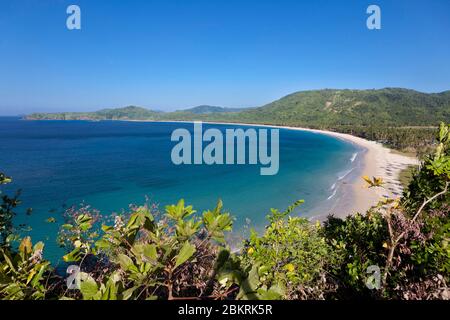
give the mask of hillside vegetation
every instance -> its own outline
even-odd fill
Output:
[[[204,120],[242,121],[326,128],[349,125],[354,126],[382,125],[387,126],[434,126],[441,121],[450,120],[450,91],[429,94],[406,89],[387,88],[378,90],[340,90],[328,89],[296,92],[264,106],[250,109],[238,109],[209,106],[200,106],[185,110],[173,112],[157,112],[139,107],[132,106],[114,109],[106,109],[95,112],[36,113],[29,115],[27,119],[122,119],[145,120],[184,120],[192,117]]]
[[[26,119],[41,120],[45,119],[62,120],[90,119],[95,120],[145,120],[162,121],[183,120],[190,121],[197,120],[206,121],[233,122],[295,126],[329,130],[348,133],[372,140],[378,141],[396,149],[413,152],[418,151],[424,154],[429,151],[428,146],[433,142],[433,132],[440,121],[450,122],[450,91],[429,94],[407,89],[397,88],[387,88],[378,90],[339,90],[331,89],[304,91],[294,93],[261,107],[244,109],[236,109],[208,106],[201,106],[186,110],[171,112],[157,112],[138,107],[130,107],[114,109],[106,109],[95,112],[71,113],[41,113],[28,115]]]
[[[428,94],[406,89],[394,89],[388,88],[379,90],[330,90],[304,91],[295,93],[257,109],[244,112],[240,115],[245,119],[254,119],[260,121],[267,121],[291,125],[302,125],[326,128],[345,125],[358,126],[376,125],[393,126],[421,126],[436,125],[441,119],[450,119],[450,97],[449,93]]]
[[[94,112],[74,112],[52,113],[35,113],[26,117],[27,119],[36,120],[143,120],[154,119],[158,116],[158,112],[135,106],[126,106],[128,107],[110,109],[112,108],[104,109]]]
[[[176,112],[181,112],[197,114],[207,114],[220,113],[239,112],[247,109],[249,108],[229,108],[216,106],[202,105],[200,106],[195,107],[188,109],[183,110],[179,110]]]
[[[429,94],[406,89],[387,88],[379,90],[336,90],[328,89],[296,92],[259,108],[247,109],[238,109],[209,106],[200,106],[185,110],[173,112],[157,112],[135,106],[113,109],[106,109],[94,112],[37,113],[29,115],[27,119],[106,119],[165,120],[182,120],[193,115],[198,115],[199,119],[214,120],[242,121],[328,128],[330,127],[351,125],[356,126],[380,125],[391,126],[435,126],[440,121],[450,119],[450,91]]]

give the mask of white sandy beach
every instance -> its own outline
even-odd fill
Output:
[[[384,197],[397,198],[402,195],[403,188],[399,180],[400,171],[410,165],[419,165],[419,161],[417,158],[403,155],[399,153],[395,153],[390,149],[377,142],[371,141],[348,134],[339,133],[330,131],[296,127],[256,124],[240,123],[213,122],[204,122],[211,124],[220,124],[250,126],[255,126],[284,129],[306,131],[329,135],[356,144],[366,150],[358,155],[364,157],[362,162],[361,175],[341,187],[345,188],[346,194],[350,194],[350,199],[340,199],[332,209],[333,210],[314,217],[317,219],[325,218],[330,212],[336,216],[341,217],[358,212],[363,213]],[[368,188],[366,183],[362,178],[362,176],[376,177],[384,179],[384,188]],[[160,121],[163,122],[172,122],[191,123],[194,121]],[[142,122],[155,122],[150,120]],[[346,189],[351,187],[351,190]]]
[[[418,158],[403,155],[395,152],[379,143],[347,134],[319,130],[303,129],[298,129],[316,132],[329,135],[349,141],[362,147],[366,150],[362,155],[364,158],[362,164],[362,175],[366,175],[370,177],[375,177],[382,178],[384,182],[384,188],[368,188],[366,182],[359,176],[351,182],[352,193],[352,202],[350,205],[342,203],[335,213],[336,216],[343,216],[357,212],[364,213],[372,206],[378,203],[378,201],[384,197],[397,198],[402,195],[403,187],[399,180],[400,171],[411,165],[420,165]]]
[[[362,175],[353,180],[349,185],[343,187],[351,187],[351,199],[350,203],[346,203],[344,199],[334,207],[332,212],[328,212],[320,216],[323,218],[329,213],[333,213],[336,216],[341,217],[358,212],[364,213],[384,197],[397,198],[402,195],[403,187],[399,180],[399,172],[410,165],[419,165],[419,160],[414,157],[407,156],[397,153],[379,143],[347,134],[323,130],[318,130],[306,128],[283,126],[261,125],[269,127],[306,131],[329,135],[338,138],[354,143],[366,150],[362,155],[364,158],[362,162]],[[384,188],[368,188],[366,183],[361,176],[365,176],[382,178],[384,182]],[[238,124],[245,125],[255,126],[255,124]]]

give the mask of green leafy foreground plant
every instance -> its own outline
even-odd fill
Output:
[[[330,218],[324,223],[328,241],[344,260],[342,268],[337,270],[336,276],[340,282],[338,297],[351,297],[372,296],[378,298],[425,299],[450,299],[450,290],[447,284],[450,280],[450,197],[449,189],[450,181],[450,130],[448,125],[441,124],[437,137],[437,146],[435,152],[425,157],[420,167],[401,199],[384,199],[364,215],[354,215],[343,219]],[[364,272],[370,266],[378,266],[381,271],[381,281],[379,290],[369,290],[364,282]],[[364,176],[370,187],[382,187],[382,181],[376,178],[372,181]]]
[[[28,299],[43,299],[47,290],[44,281],[44,276],[50,269],[50,263],[42,258],[42,254],[44,246],[43,242],[38,242],[33,246],[30,237],[25,237],[21,240],[17,250],[12,250],[11,245],[18,237],[14,232],[13,222],[12,221],[15,214],[14,210],[20,203],[19,196],[21,192],[17,192],[13,198],[0,192],[1,197],[0,210],[0,298],[9,300]],[[5,185],[12,182],[11,178],[0,172],[0,185]]]
[[[13,232],[13,225],[12,221],[15,214],[14,210],[20,203],[19,199],[20,192],[17,192],[15,196],[11,197],[5,194],[0,191],[1,202],[0,205],[0,246],[5,246],[10,242]],[[12,182],[12,179],[4,174],[5,173],[0,172],[0,186],[8,184]]]
[[[319,222],[313,224],[305,218],[286,216],[281,218],[278,211],[272,210],[271,222],[266,228],[264,233],[261,237],[254,231],[245,245],[242,261],[244,267],[250,270],[250,275],[254,278],[248,290],[241,288],[240,296],[252,299],[277,299],[281,298],[288,299],[323,299],[328,291],[334,291],[334,285],[328,275],[328,269],[337,264],[338,258],[331,249],[322,233],[322,227]]]
[[[12,251],[5,248],[0,248],[0,297],[10,300],[43,299],[47,291],[45,284],[45,275],[50,269],[50,263],[42,259],[42,254],[44,246],[43,242],[38,242],[33,247],[30,236],[22,239],[17,252]]]
[[[72,244],[73,250],[63,258],[68,262],[77,262],[82,270],[86,260],[93,258],[97,269],[89,274],[82,272],[80,276],[80,289],[83,299],[155,299],[159,297],[174,299],[182,297],[189,298],[197,298],[217,295],[220,291],[215,282],[210,280],[217,270],[216,257],[221,250],[226,250],[224,232],[231,231],[232,220],[229,214],[222,212],[222,204],[220,200],[215,210],[205,211],[200,218],[195,215],[195,210],[190,206],[185,206],[184,201],[180,200],[177,205],[167,206],[163,217],[157,220],[148,207],[136,207],[127,220],[123,214],[116,217],[114,226],[102,225],[103,234],[93,245],[92,218],[87,212],[75,217],[73,224],[67,224],[63,227],[72,235],[68,238]],[[89,233],[89,237],[82,237],[85,233]]]

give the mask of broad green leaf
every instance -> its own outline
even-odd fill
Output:
[[[156,246],[153,244],[145,244],[143,252],[145,257],[153,261],[156,261],[158,257],[157,250],[156,251]]]
[[[38,242],[34,245],[33,250],[33,252],[36,252],[38,250],[42,251],[44,247],[44,243],[40,241],[41,242]]]
[[[131,271],[138,271],[137,267],[134,264],[132,259],[126,255],[124,254],[119,254],[118,257],[118,262],[122,269],[123,269],[126,271],[130,270]]]
[[[66,262],[74,262],[79,261],[81,257],[81,253],[80,248],[75,248],[73,251],[63,256],[63,260]]]
[[[29,274],[27,278],[26,285],[28,285],[33,278],[36,273],[36,271],[37,270],[33,269],[29,272]]]
[[[37,275],[35,276],[34,277],[32,281],[31,280],[31,284],[34,288],[35,287],[39,284],[39,282],[42,278],[43,274],[47,268],[50,264],[50,262],[45,262],[40,268],[40,269]]]
[[[195,252],[196,250],[195,246],[186,241],[178,254],[176,258],[175,266],[174,269],[175,269],[179,266],[184,263],[189,259],[190,259]]]
[[[122,292],[122,298],[123,300],[127,300],[130,299],[133,294],[135,290],[139,288],[139,286],[135,286],[133,287],[128,289]]]
[[[19,250],[21,253],[28,254],[32,252],[32,246],[31,239],[28,235],[27,237],[23,238],[19,246]]]
[[[15,272],[16,272],[16,269],[10,258],[7,253],[5,253],[0,247],[0,249],[2,253],[2,255],[10,269]],[[6,265],[4,268],[3,266],[1,267],[6,269]]]
[[[110,242],[103,239],[101,239],[95,242],[95,246],[99,249],[106,249],[111,247],[111,243]]]
[[[257,292],[260,300],[278,300],[282,298],[282,297],[278,292],[271,290],[267,290],[259,289]]]
[[[83,296],[84,301],[85,300],[89,300],[93,298],[97,293],[98,292],[98,288],[97,284],[93,278],[87,274],[85,273],[80,273],[80,279],[81,277],[80,286],[80,290]]]

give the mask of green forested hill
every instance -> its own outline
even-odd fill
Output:
[[[395,88],[387,88],[378,90],[339,90],[331,89],[304,91],[294,93],[259,108],[247,109],[235,109],[207,106],[201,106],[185,110],[173,112],[157,112],[134,106],[116,109],[106,109],[95,112],[81,113],[31,114],[28,119],[82,119],[165,120],[201,120],[264,123],[282,124],[326,128],[332,128],[342,126],[365,126],[369,125],[392,126],[434,126],[441,121],[450,121],[450,91],[429,94],[407,89]]]
[[[126,107],[111,109],[104,109],[94,112],[73,112],[51,113],[35,113],[30,115],[25,118],[35,120],[142,120],[151,119],[155,118],[158,114],[158,112],[150,110],[141,107],[131,106]]]
[[[179,110],[179,112],[183,112],[195,114],[205,114],[220,113],[239,112],[245,110],[245,108],[231,108],[216,106],[204,105],[200,105],[202,106],[199,106],[184,110]]]
[[[423,153],[427,152],[434,138],[434,128],[441,122],[450,122],[450,91],[429,94],[407,89],[397,88],[386,88],[375,90],[340,90],[334,89],[314,90],[297,92],[260,107],[237,110],[228,108],[204,106],[173,112],[158,112],[134,106],[115,109],[106,109],[95,112],[71,113],[43,113],[28,115],[27,119],[53,119],[66,120],[81,119],[104,120],[151,120],[160,121],[183,120],[190,121],[197,120],[297,126],[331,130],[356,135],[367,139],[381,142],[389,146],[403,151]]]
[[[333,90],[329,89],[323,90],[305,91],[294,93],[262,107],[242,113],[241,117],[247,119],[254,119],[259,121],[318,127],[332,127],[344,125],[358,125],[417,126],[435,125],[441,121],[448,121],[450,117],[450,95],[448,91],[440,94],[428,94],[406,89],[393,89],[389,88],[378,90]]]

